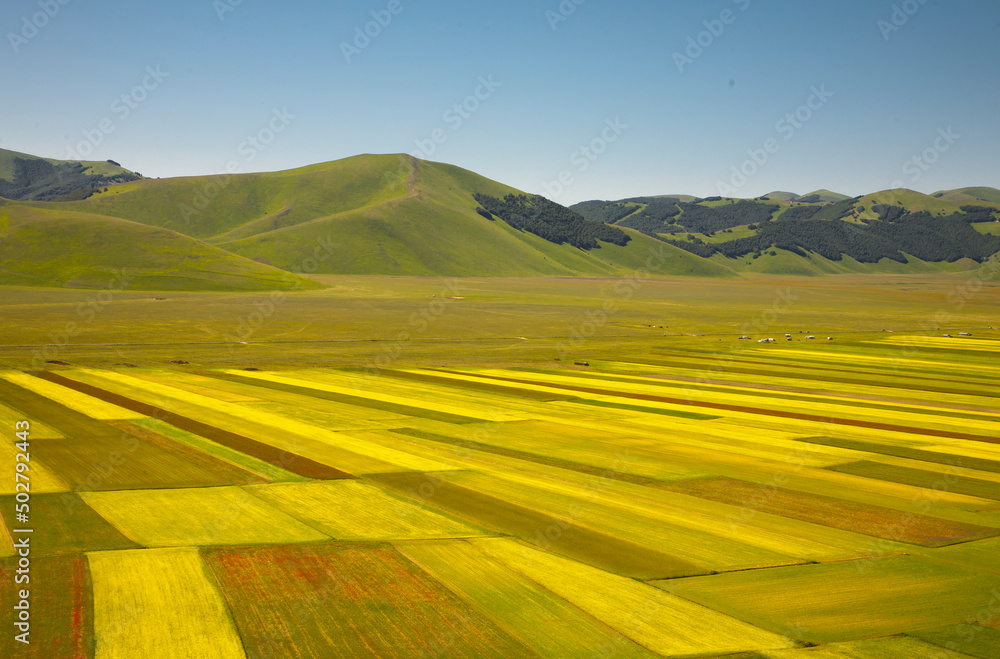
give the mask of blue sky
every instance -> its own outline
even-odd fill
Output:
[[[1000,143],[1000,4],[994,0],[814,1],[713,0],[709,2],[574,0],[511,0],[497,4],[437,0],[376,0],[357,2],[210,0],[123,3],[106,0],[6,0],[0,10],[0,147],[56,158],[112,159],[152,177],[287,169],[364,153],[410,153],[458,165],[560,203],[672,193],[750,197],[781,189],[802,194],[823,187],[854,195],[901,185],[925,192],[975,185],[1000,186],[997,147]]]

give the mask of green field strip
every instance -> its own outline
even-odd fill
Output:
[[[282,465],[288,470],[305,477],[322,479],[351,478],[352,475],[298,455],[292,455],[278,448],[229,431],[214,427],[196,420],[175,414],[165,409],[135,400],[89,384],[72,380],[53,373],[39,373],[38,376],[64,385],[168,423],[181,429],[204,437],[213,441],[271,464]]]
[[[577,524],[569,524],[551,515],[449,482],[437,475],[413,473],[366,475],[372,482],[410,497],[418,502],[448,511],[470,520],[482,526],[515,536],[573,559],[621,574],[638,578],[657,578],[648,575],[662,574],[673,576],[704,574],[711,570],[675,556]],[[432,492],[432,497],[422,497],[421,492]]]
[[[136,491],[90,492],[80,494],[85,502],[129,538],[145,547],[183,547],[215,545],[308,543],[329,540],[329,536],[297,520],[238,487],[218,487]]]
[[[812,377],[793,375],[787,373],[755,374],[753,378],[747,378],[745,374],[735,374],[727,379],[727,372],[716,372],[711,365],[685,365],[678,362],[661,366],[649,367],[649,377],[679,381],[681,385],[688,384],[697,385],[706,380],[716,386],[731,387],[759,387],[780,393],[798,393],[806,395],[824,394],[836,396],[848,400],[870,400],[883,401],[891,404],[916,405],[932,409],[951,409],[959,411],[965,410],[988,414],[994,413],[996,409],[996,399],[989,397],[990,385],[983,385],[982,396],[975,393],[951,394],[928,391],[919,387],[899,388],[888,382],[836,382],[827,378],[821,373],[813,373]],[[638,363],[629,363],[634,367],[639,367]]]
[[[5,631],[0,636],[0,656],[11,658],[40,659],[60,659],[64,657],[76,659],[94,659],[95,633],[94,606],[91,577],[86,560],[81,554],[45,557],[32,553],[29,584],[15,584],[13,576],[17,565],[15,559],[0,559],[0,568],[10,576],[0,600],[3,606],[0,619]],[[14,635],[22,633],[14,625],[19,619],[14,607],[18,600],[13,597],[22,588],[30,588],[30,624],[29,645],[16,641]]]
[[[115,373],[97,373],[86,369],[72,372],[75,380],[130,397],[140,397],[183,418],[195,418],[212,427],[225,429],[270,447],[277,456],[277,464],[287,467],[296,463],[299,456],[343,472],[356,473],[378,473],[397,470],[433,471],[451,468],[446,464],[425,460],[354,438],[350,435],[299,421],[293,418],[212,399],[168,386]]]
[[[242,642],[227,609],[227,603],[214,583],[197,550],[192,548],[93,552],[87,555],[93,586],[96,655],[97,659],[137,659],[141,657],[168,657],[180,659],[246,659]]]
[[[992,538],[923,551],[923,555],[931,559],[965,567],[971,569],[1000,574],[1000,564],[997,560],[997,556],[1000,555],[1000,539]],[[996,620],[1000,624],[1000,615]]]
[[[488,444],[452,437],[414,428],[398,428],[390,431],[395,434],[419,438],[447,445],[510,457],[587,474],[644,485],[662,482],[657,480],[625,472],[522,451],[504,448]]]
[[[295,384],[291,384],[256,378],[247,377],[227,372],[221,372],[218,377],[228,379],[232,381],[255,385],[264,389],[272,389],[355,406],[419,418],[427,418],[453,424],[476,423],[483,421],[483,419],[437,411],[420,407],[384,401],[362,396],[358,396],[329,391],[323,389]]]
[[[221,480],[227,484],[248,484],[269,482],[269,480],[251,471],[195,448],[187,443],[181,442],[155,431],[144,425],[140,425],[127,421],[111,421],[107,422],[132,436],[136,437],[219,476]]]
[[[962,438],[962,431],[981,431],[988,436],[1000,436],[1000,417],[983,415],[978,419],[962,416],[962,424],[950,423],[947,416],[937,414],[932,409],[916,409],[897,405],[890,408],[896,413],[891,416],[873,412],[864,412],[865,406],[856,404],[855,400],[844,400],[823,396],[800,397],[790,396],[778,396],[772,393],[761,394],[738,388],[717,389],[709,388],[680,387],[684,392],[688,404],[729,406],[735,411],[758,410],[787,418],[803,418],[798,415],[811,414],[804,419],[809,420],[822,413],[829,422],[909,432],[953,433]],[[603,394],[626,396],[648,394],[651,388],[644,385],[633,384],[604,390]],[[544,381],[555,386],[589,384],[573,375],[549,373]],[[880,422],[893,420],[893,427]]]
[[[770,487],[764,492],[758,484],[721,477],[674,483],[660,486],[674,491],[734,505],[742,505],[750,501],[756,510],[881,538],[929,547],[937,547],[1000,535],[1000,529],[943,520],[932,517],[875,506],[778,487]]]
[[[167,488],[172,487],[207,487],[233,484],[225,475],[208,469],[142,439],[120,431],[117,437],[92,437],[87,441],[79,439],[65,440],[46,440],[44,446],[33,451],[49,468],[76,491],[93,491]]]
[[[87,395],[70,388],[34,376],[29,372],[0,372],[0,379],[5,380],[61,405],[91,418],[102,421],[111,420],[139,418],[143,415]]]
[[[576,398],[572,398],[563,402],[574,405],[583,405],[625,411],[668,416],[687,419],[708,421],[722,418],[724,417],[697,413],[680,411],[669,409],[640,406],[617,403],[593,399]]]
[[[576,485],[559,487],[557,483],[541,483],[529,478],[508,479],[503,476],[470,472],[453,472],[442,476],[450,483],[532,509],[556,519],[598,530],[602,533],[687,559],[717,572],[805,563],[806,559],[795,557],[797,551],[829,556],[843,553],[807,540],[799,541],[788,535],[780,536],[744,527],[735,532],[728,526],[728,521],[718,518],[685,520],[687,511],[630,499],[626,497],[611,497]]]
[[[865,555],[904,551],[911,546],[887,541],[875,545],[871,537],[754,511],[747,517],[742,508],[648,487],[617,479],[611,473],[591,475],[549,466],[543,463],[456,447],[449,460],[472,471],[490,474],[509,480],[528,479],[530,486],[558,491],[571,486],[590,497],[618,506],[640,506],[643,514],[657,519],[669,514],[671,523],[786,554],[805,560],[846,559]],[[423,445],[431,449],[430,455],[438,455],[439,443],[410,437],[411,450],[418,451]],[[689,470],[687,478],[702,476],[709,472]],[[775,468],[772,464],[766,473],[773,477]]]
[[[33,444],[29,447],[30,471],[30,481],[31,493],[36,494],[62,492],[67,492],[71,489],[67,483],[60,478],[39,459],[41,453],[35,449]],[[0,477],[0,495],[15,494],[23,489],[17,487],[17,481],[14,475],[15,464],[25,459],[20,449],[16,446],[15,441],[21,441],[12,434],[9,441],[0,441],[0,465],[8,466],[11,476],[5,479]],[[0,539],[0,545],[4,544]],[[19,460],[18,455],[22,456]]]
[[[0,427],[14,429],[17,423],[23,421],[28,421],[30,425],[30,436],[32,440],[45,439],[64,438],[63,434],[34,417],[29,416],[18,410],[16,410],[0,403]]]
[[[6,380],[0,378],[0,400],[31,417],[43,419],[49,426],[57,430],[66,438],[86,438],[95,436],[106,437],[118,437],[122,432],[102,422]]]
[[[812,437],[799,440],[805,443],[830,446],[870,453],[887,455],[902,458],[945,465],[959,466],[989,472],[1000,473],[1000,461],[968,457],[957,458],[951,454],[894,446],[883,445],[878,443],[853,440],[823,437]]]
[[[718,373],[780,377],[788,377],[787,371],[803,370],[801,377],[808,378],[811,374],[814,380],[866,387],[873,386],[962,396],[979,396],[997,398],[991,392],[994,383],[966,383],[962,381],[946,380],[946,382],[968,384],[971,390],[928,383],[940,381],[938,379],[915,376],[902,377],[898,376],[888,377],[884,373],[847,369],[831,369],[816,365],[805,365],[801,363],[749,362],[735,357],[734,362],[742,364],[754,363],[774,367],[774,371],[748,367],[727,365]],[[717,358],[708,356],[698,357],[670,354],[669,357],[699,359],[709,362],[717,362]],[[669,361],[657,362],[648,359],[647,363],[668,368],[678,366],[676,362]],[[873,376],[867,379],[861,375]],[[839,373],[846,375],[835,375]]]
[[[592,615],[642,646],[665,656],[692,657],[718,653],[731,654],[742,651],[758,651],[791,647],[793,643],[780,633],[774,634],[725,614],[691,602],[644,584],[506,539],[483,539],[469,541],[473,546]]]
[[[897,556],[878,559],[766,569],[660,582],[659,586],[679,596],[777,633],[787,632],[793,624],[804,640],[816,643],[833,643],[908,632],[963,622],[978,615],[995,598],[993,591],[1000,587],[1000,576],[933,561],[919,556]]]
[[[1000,630],[984,626],[966,624],[962,625],[949,625],[932,629],[908,632],[908,636],[948,650],[951,657],[951,652],[958,651],[967,656],[975,657],[979,659],[996,659],[1000,654]]]
[[[658,656],[572,604],[463,541],[444,542],[397,543],[397,550],[464,600],[492,619],[512,635],[520,639],[542,657],[573,659],[595,655],[602,651],[616,657],[640,659]]]
[[[757,383],[725,384],[704,384],[672,378],[668,375],[661,375],[660,379],[648,378],[627,378],[610,376],[603,372],[599,373],[572,372],[575,379],[625,383],[634,386],[652,387],[664,389],[691,391],[701,391],[724,394],[747,394],[757,397],[782,401],[794,401],[806,403],[834,403],[852,408],[880,410],[938,417],[975,420],[1000,424],[1000,415],[994,414],[990,415],[952,410],[933,405],[913,402],[886,403],[872,402],[862,397],[825,391],[792,393],[770,389]],[[542,375],[552,374],[552,371],[540,369],[516,369],[517,372],[530,372]],[[813,380],[809,382],[815,386],[817,381]]]
[[[929,428],[922,428],[862,420],[832,417],[820,415],[710,402],[633,393],[564,384],[555,384],[547,382],[504,377],[483,375],[484,378],[523,384],[543,386],[585,393],[710,409],[762,415],[839,425],[856,426],[867,428],[962,439],[1000,444],[1000,437]]]
[[[433,428],[433,434],[445,437],[455,437],[452,453],[463,451],[462,446],[468,443],[470,450],[478,450],[477,444],[484,444],[499,450],[489,452],[499,456],[508,455],[507,451],[527,454],[522,458],[540,464],[551,464],[556,467],[563,467],[563,461],[582,466],[583,470],[597,469],[599,474],[609,470],[626,474],[623,478],[633,480],[667,481],[692,477],[705,473],[702,469],[679,465],[665,458],[659,447],[647,448],[647,444],[620,433],[620,425],[606,431],[601,439],[588,436],[587,431],[577,432],[577,428],[556,423],[539,426],[532,422],[514,422],[479,427],[465,426],[466,429],[480,431],[457,437],[449,433],[456,430],[455,426]],[[465,437],[476,437],[485,441],[477,442]],[[627,470],[621,467],[627,462]],[[623,459],[627,450],[627,461]],[[455,462],[450,456],[447,461]]]
[[[197,450],[257,475],[266,481],[277,482],[303,482],[309,480],[305,477],[284,469],[200,436],[183,430],[160,420],[151,418],[134,421],[134,425],[142,427],[178,442],[185,444]]]
[[[829,467],[830,470],[878,480],[883,480],[910,485],[927,489],[937,489],[987,499],[1000,500],[1000,483],[978,480],[957,474],[947,476],[937,473],[867,461],[861,461]]]
[[[204,560],[228,603],[233,620],[239,629],[248,657],[326,658],[409,657],[450,657],[474,659],[481,657],[519,657],[535,659],[540,657],[489,618],[465,602],[388,545],[313,545],[302,547],[243,547],[203,549]]]
[[[418,382],[465,390],[487,393],[516,399],[521,398],[533,401],[544,402],[569,399],[571,397],[525,389],[456,378],[428,372],[424,372],[397,370],[383,370],[378,375],[402,380]]]
[[[86,551],[114,550],[140,548],[138,544],[129,539],[91,508],[76,493],[37,494],[31,497],[29,514],[30,525],[14,522],[15,500],[13,496],[0,497],[0,507],[8,531],[27,527],[33,529],[30,542],[32,556],[79,554]]]
[[[340,481],[285,484],[247,487],[247,491],[289,515],[337,540],[353,540],[374,541],[455,538],[493,535],[490,531],[479,526],[474,526],[451,516],[421,507],[372,485],[356,481]]]

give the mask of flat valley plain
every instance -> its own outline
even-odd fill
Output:
[[[14,586],[0,593],[0,655],[15,657],[733,657],[819,658],[1000,657],[1000,330],[1000,274],[991,262],[978,271],[948,274],[717,279],[635,277],[622,279],[460,279],[318,276],[328,289],[274,294],[154,293],[117,290],[0,289],[0,464],[1,562],[14,582],[15,422],[31,422],[31,646],[14,642]]]

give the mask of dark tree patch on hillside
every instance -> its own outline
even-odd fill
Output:
[[[858,199],[847,199],[842,201],[822,207],[821,210],[812,218],[819,220],[841,220],[854,212],[854,208],[857,203]]]
[[[780,215],[778,221],[785,221],[808,220],[813,218],[823,207],[812,205],[805,205],[803,206],[793,206]]]
[[[734,204],[714,207],[682,203],[677,205],[683,213],[677,218],[677,222],[690,232],[706,234],[710,234],[726,229],[758,223],[767,223],[780,208],[779,205],[764,204],[746,200],[742,200]]]
[[[556,244],[566,243],[583,250],[601,248],[598,240],[622,246],[630,242],[631,237],[619,229],[602,223],[589,221],[579,214],[567,208],[540,196],[515,195],[511,194],[501,199],[478,193],[474,198],[485,209],[517,229],[527,231]]]
[[[142,176],[125,172],[114,176],[94,175],[87,175],[85,165],[77,162],[54,164],[42,159],[30,159],[14,158],[14,177],[12,181],[0,179],[0,196],[15,200],[38,201],[70,201],[84,199],[108,185],[138,180]]]
[[[578,213],[588,221],[599,222],[609,224],[613,224],[635,212],[638,207],[631,204],[594,201],[574,205],[571,209]]]
[[[892,222],[900,218],[907,212],[905,208],[899,205],[881,204],[872,205],[872,210],[877,213],[880,220]]]

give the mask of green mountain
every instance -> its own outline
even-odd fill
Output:
[[[652,254],[665,256],[657,261],[657,272],[665,275],[732,276],[732,271],[638,232],[595,225],[561,207],[454,166],[417,160],[406,155],[365,155],[290,171],[262,174],[136,180],[111,187],[84,200],[64,202],[33,202],[24,207],[48,211],[52,217],[104,217],[166,230],[243,260],[239,262],[313,274],[364,274],[438,276],[621,276],[645,267]],[[552,204],[531,222],[486,212],[477,198],[503,200],[509,196],[527,199],[530,207]],[[597,242],[575,244],[581,230]]]
[[[0,196],[8,199],[33,201],[82,199],[107,186],[141,179],[139,174],[125,169],[113,161],[95,162],[63,161],[43,158],[8,150],[0,149]]]
[[[796,199],[801,195],[789,192],[775,191],[763,196],[762,199],[782,201],[791,201]]]
[[[980,202],[970,205],[899,188],[853,199],[823,192],[783,201],[770,196],[754,199],[707,198],[694,203],[652,198],[642,198],[611,202],[585,202],[572,207],[586,217],[633,229],[735,271],[812,275],[851,272],[927,272],[968,269],[1000,252],[1000,238],[993,229],[1000,220],[1000,203]],[[832,201],[807,201],[812,197],[825,197]]]
[[[1000,238],[993,229],[1000,218],[1000,205],[963,193],[977,203],[895,189],[853,199],[825,191],[786,200],[773,197],[748,200],[678,195],[584,202],[569,209],[454,166],[419,160],[407,155],[364,155],[283,172],[146,180],[111,163],[62,163],[4,151],[4,182],[43,186],[45,169],[67,167],[96,182],[121,177],[120,183],[88,188],[86,199],[0,200],[0,284],[101,288],[122,268],[131,273],[132,288],[151,290],[282,290],[320,287],[308,276],[343,274],[506,277],[549,276],[621,277],[647,270],[653,274],[729,277],[741,272],[820,274],[843,272],[928,272],[968,268],[1000,251]]]

